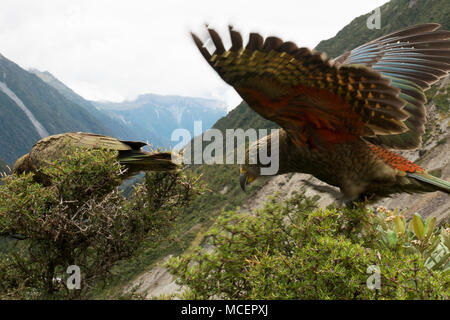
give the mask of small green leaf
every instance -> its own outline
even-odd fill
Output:
[[[434,230],[434,229],[436,222],[436,217],[432,217],[432,218],[429,217],[426,222],[425,226],[426,238],[429,238]]]
[[[396,232],[403,234],[405,230],[405,227],[401,218],[399,217],[401,216],[396,216],[394,219],[394,221]]]
[[[425,225],[425,222],[423,218],[420,214],[416,213],[414,214],[417,215],[418,219],[419,218],[423,225]]]
[[[408,226],[408,230],[414,233],[414,230],[412,220],[411,220]]]
[[[414,232],[416,236],[419,240],[423,240],[424,238],[424,225],[420,216],[416,213],[415,213],[411,222],[413,227]]]

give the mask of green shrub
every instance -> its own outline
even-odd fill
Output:
[[[4,184],[0,186],[0,233],[8,238],[17,240],[12,244],[8,241],[8,249],[0,253],[0,298],[9,299],[34,299],[77,298],[88,297],[91,289],[100,281],[108,277],[110,269],[119,261],[133,256],[144,240],[160,238],[165,234],[183,206],[188,203],[193,195],[201,191],[197,186],[195,177],[188,176],[184,173],[149,173],[142,184],[136,187],[131,199],[127,200],[118,189],[124,169],[117,161],[115,152],[103,150],[74,148],[65,154],[61,159],[42,169],[43,173],[52,180],[51,186],[46,187],[34,181],[32,174],[6,176],[3,180]],[[80,266],[81,276],[81,290],[69,290],[66,285],[67,268],[72,265]]]
[[[182,298],[201,299],[219,298],[224,299],[447,299],[449,278],[448,267],[448,256],[441,260],[443,253],[437,254],[435,241],[439,243],[439,250],[448,250],[449,230],[442,229],[441,234],[434,228],[433,219],[424,224],[417,216],[414,220],[412,230],[406,229],[406,222],[400,218],[388,218],[385,213],[374,214],[363,208],[349,209],[338,208],[318,209],[313,201],[299,194],[281,204],[273,200],[253,216],[246,213],[224,212],[209,233],[209,242],[205,249],[199,248],[188,254],[172,259],[168,264],[169,269],[178,279],[178,283],[189,288]],[[371,278],[373,268],[379,269],[380,289],[370,289]],[[433,266],[431,255],[441,262]],[[398,238],[393,243],[392,230]]]

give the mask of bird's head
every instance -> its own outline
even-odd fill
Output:
[[[256,166],[244,164],[240,166],[240,185],[243,191],[245,191],[246,187],[246,185],[251,183],[252,182],[260,176],[260,168]]]
[[[240,166],[240,185],[244,192],[246,186],[262,175],[275,175],[279,174],[279,136],[279,129],[264,137],[263,137],[249,145],[245,152],[245,163]]]
[[[286,173],[296,171],[296,169],[289,165],[289,155],[293,149],[292,147],[292,143],[284,130],[277,130],[253,143],[246,149],[245,158],[245,163],[240,165],[240,186],[245,191],[246,186],[251,183],[260,176],[272,176]]]

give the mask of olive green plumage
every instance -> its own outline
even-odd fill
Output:
[[[172,171],[177,169],[177,164],[172,161],[172,157],[177,157],[170,152],[148,152],[141,149],[148,143],[133,141],[126,141],[102,135],[80,132],[71,132],[69,133],[59,134],[47,137],[39,141],[32,147],[31,151],[17,160],[12,171],[18,174],[27,172],[31,172],[35,174],[35,180],[43,183],[47,185],[52,183],[39,171],[43,166],[47,166],[52,162],[61,158],[64,152],[74,147],[93,148],[111,150],[117,151],[117,160],[128,169],[122,178],[126,179],[142,171]]]

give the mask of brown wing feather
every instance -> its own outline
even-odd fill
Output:
[[[341,55],[334,62],[342,64],[359,64],[367,66],[379,72],[385,77],[391,79],[391,86],[398,87],[401,91],[401,97],[408,102],[404,108],[410,117],[404,123],[409,129],[406,133],[379,136],[368,138],[371,142],[389,147],[404,149],[416,148],[420,145],[422,136],[425,131],[424,127],[426,112],[424,104],[426,100],[423,91],[428,89],[431,85],[441,78],[447,75],[450,68],[450,31],[438,30],[440,24],[430,23],[429,24],[415,25],[394,32],[371,41]]]
[[[330,61],[325,54],[298,47],[293,42],[285,42],[275,37],[264,38],[259,34],[251,33],[247,44],[244,49],[239,33],[231,29],[232,48],[226,51],[218,33],[208,29],[217,50],[211,55],[205,49],[200,39],[193,34],[194,41],[204,57],[225,81],[234,87],[244,100],[257,112],[282,126],[299,145],[314,139],[316,143],[323,139],[332,144],[365,135],[401,133],[407,130],[402,121],[408,117],[402,109],[406,102],[398,96],[399,89],[391,87],[388,79],[382,78],[380,74],[365,67],[355,66],[341,66]]]

